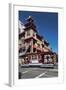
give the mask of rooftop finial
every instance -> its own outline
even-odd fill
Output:
[[[29,16],[28,19],[32,18],[32,16]]]
[[[33,22],[32,16],[29,16],[27,19],[27,21],[32,22]]]

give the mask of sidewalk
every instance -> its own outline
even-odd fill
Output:
[[[41,64],[32,63],[34,64],[24,64],[20,66],[23,67],[29,67],[27,68],[31,67],[35,67],[48,68],[53,68],[55,66],[52,64],[45,64],[39,63]]]

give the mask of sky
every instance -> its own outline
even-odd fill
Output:
[[[44,39],[48,41],[50,44],[49,46],[51,47],[53,52],[57,52],[58,54],[58,13],[48,12],[40,12],[26,11],[19,11],[19,20],[23,23],[25,24],[26,22],[26,18],[27,20],[28,16],[32,16],[34,20],[35,26],[36,24],[36,29],[40,35],[44,37]]]

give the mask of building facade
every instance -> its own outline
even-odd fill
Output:
[[[56,63],[56,54],[52,52],[51,48],[49,48],[49,44],[47,40],[46,40],[40,35],[39,34],[37,30],[36,31],[36,26],[35,26],[33,18],[30,16],[27,18],[27,21],[25,25],[20,22],[18,23],[20,23],[19,26],[19,41],[18,39],[19,43],[18,47],[19,53],[19,63],[22,64],[26,64],[33,63],[31,64],[38,63],[36,64],[40,63],[44,63],[42,64],[49,63],[54,63],[52,64]]]

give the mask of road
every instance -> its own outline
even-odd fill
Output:
[[[36,67],[22,68],[20,66],[19,70],[21,73],[21,79],[35,78],[44,78],[57,77],[58,75],[58,69],[56,67],[55,69],[49,68],[42,68]]]

